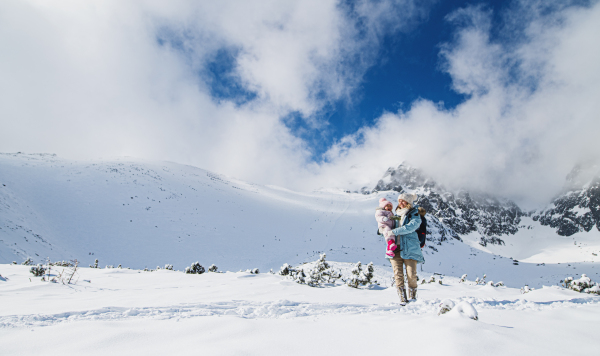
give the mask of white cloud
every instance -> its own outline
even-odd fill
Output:
[[[490,39],[491,13],[482,7],[472,7],[456,11],[449,19],[460,25],[454,41],[444,46],[442,52],[446,71],[451,75],[455,90],[471,96],[454,110],[445,110],[426,100],[418,101],[406,112],[384,114],[374,127],[362,129],[356,136],[344,139],[329,151],[329,162],[322,167],[330,183],[347,181],[343,178],[358,162],[362,176],[353,175],[355,187],[378,179],[382,171],[405,160],[424,170],[449,186],[470,188],[506,195],[518,200],[533,203],[544,203],[563,187],[566,176],[576,163],[600,159],[600,142],[597,138],[600,131],[600,40],[600,6],[596,2],[590,8],[570,7],[557,11],[533,12],[524,24],[522,33],[510,24],[522,11],[531,10],[530,3],[522,2],[507,14],[504,32],[519,39]],[[360,143],[352,142],[360,136]]]
[[[122,155],[179,161],[252,181],[298,187],[336,186],[355,189],[376,181],[387,168],[408,160],[446,184],[495,192],[530,201],[543,201],[560,189],[565,176],[576,162],[598,159],[600,72],[600,7],[596,1],[589,8],[562,6],[560,2],[518,1],[504,16],[502,35],[496,39],[489,11],[482,7],[471,7],[456,12],[448,18],[457,27],[456,38],[441,49],[444,70],[452,77],[454,89],[471,97],[452,111],[425,100],[416,101],[408,111],[384,114],[373,127],[365,127],[340,141],[329,150],[325,164],[310,163],[310,148],[281,122],[289,112],[299,112],[314,130],[328,124],[317,119],[325,106],[337,100],[352,100],[365,72],[376,61],[382,36],[408,30],[426,16],[429,4],[409,0],[387,1],[227,1],[46,1],[24,0],[0,2],[0,151],[52,152],[74,158]],[[228,75],[257,97],[242,104],[213,97],[205,69],[220,49],[235,55]]]
[[[126,155],[183,162],[250,180],[283,184],[306,169],[310,154],[305,142],[295,137],[280,119],[291,112],[299,112],[315,129],[323,125],[314,117],[327,103],[349,97],[376,56],[378,36],[410,26],[421,15],[411,1],[359,1],[353,11],[333,0],[269,1],[156,1],[132,2],[111,0],[93,1],[23,1],[3,1],[0,5],[0,114],[0,151],[53,152],[66,157],[79,158]],[[242,105],[212,97],[205,67],[221,49],[232,50],[235,55],[229,75],[244,89],[258,96]]]

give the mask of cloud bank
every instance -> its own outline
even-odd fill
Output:
[[[44,1],[4,1],[0,6],[0,108],[1,112],[0,151],[51,152],[74,158],[126,155],[183,162],[253,181],[283,184],[305,172],[311,156],[310,147],[290,130],[281,119],[293,112],[303,118],[311,129],[318,130],[328,124],[317,115],[331,102],[350,99],[365,71],[375,61],[381,36],[397,33],[414,25],[426,12],[410,0],[340,2],[336,1],[169,1]],[[230,83],[222,91],[217,88],[219,80]]]
[[[337,143],[327,152],[330,163],[323,166],[332,183],[351,175],[357,184],[377,178],[370,172],[379,171],[395,163],[404,161],[421,168],[439,181],[456,188],[463,187],[500,194],[530,204],[545,203],[565,186],[565,177],[576,164],[597,162],[600,157],[600,100],[600,37],[600,7],[597,2],[585,7],[568,6],[561,2],[519,2],[503,15],[501,29],[493,28],[491,12],[482,6],[469,7],[455,11],[447,19],[457,27],[453,42],[441,45],[440,56],[443,69],[452,77],[454,91],[468,95],[468,99],[453,110],[443,110],[440,105],[424,99],[416,102],[407,111],[382,115],[374,127],[365,128]]]
[[[583,6],[554,2],[523,1],[511,3],[498,24],[484,5],[455,10],[447,19],[455,28],[454,40],[440,46],[440,68],[453,78],[453,89],[469,98],[451,111],[424,98],[405,111],[383,114],[376,123],[338,141],[329,149],[322,164],[311,161],[311,146],[285,124],[284,118],[294,112],[305,121],[309,130],[325,130],[328,124],[323,114],[334,102],[356,100],[365,71],[377,62],[382,37],[402,35],[425,19],[431,3],[407,0],[339,2],[335,1],[169,1],[126,2],[120,1],[22,1],[2,1],[0,12],[0,151],[52,152],[69,158],[92,158],[124,155],[186,163],[251,181],[304,189],[328,186],[355,189],[375,182],[388,167],[407,161],[448,185],[494,192],[527,201],[546,201],[564,185],[564,178],[576,163],[598,159],[600,72],[600,7],[596,1]]]

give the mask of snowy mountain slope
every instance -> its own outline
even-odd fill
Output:
[[[148,162],[120,159],[109,161],[70,161],[49,155],[0,154],[0,262],[22,261],[28,257],[39,263],[49,256],[52,260],[77,259],[85,266],[99,258],[100,266],[110,265],[137,268],[162,266],[168,263],[180,270],[196,260],[206,266],[214,263],[221,269],[230,271],[258,268],[262,271],[277,269],[284,263],[297,264],[314,260],[325,251],[329,260],[344,262],[373,262],[380,266],[390,266],[384,255],[384,242],[376,233],[374,211],[381,196],[395,201],[398,193],[392,190],[368,195],[329,191],[300,193],[277,187],[256,185],[228,178],[194,167],[165,162]],[[428,214],[430,223],[429,241],[424,250],[426,262],[419,270],[458,276],[466,273],[471,277],[487,274],[489,278],[517,288],[525,284],[536,286],[557,284],[564,276],[585,273],[595,276],[596,259],[560,252],[569,249],[586,252],[590,246],[564,245],[556,253],[552,251],[563,237],[556,235],[546,241],[536,237],[525,249],[523,241],[516,240],[501,246],[489,244],[485,248],[467,234],[460,237],[442,221]],[[507,256],[519,259],[534,258],[528,263],[516,263]]]
[[[229,179],[197,168],[168,163],[157,164],[122,161],[106,162],[72,162],[45,155],[1,155],[0,180],[2,184],[2,239],[1,258],[6,262],[30,256],[38,260],[48,256],[53,259],[76,258],[89,265],[96,257],[104,264],[126,264],[133,267],[155,266],[170,263],[180,268],[196,260],[220,264],[230,269],[276,266],[284,262],[299,262],[327,249],[344,255],[351,249],[348,245],[342,247],[345,240],[366,239],[366,233],[357,226],[370,225],[371,214],[365,215],[363,210],[371,210],[366,197],[331,193],[300,194],[277,188],[257,186]],[[44,240],[47,244],[38,243],[34,236]]]

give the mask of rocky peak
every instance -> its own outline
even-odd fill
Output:
[[[543,225],[549,226],[557,229],[557,233],[562,236],[570,236],[578,232],[588,232],[595,226],[600,231],[600,177],[596,177],[579,189],[571,190],[555,199],[551,205],[546,209],[538,213],[534,213],[532,217],[535,221],[539,221]]]
[[[487,194],[462,191],[452,192],[439,185],[431,179],[426,177],[421,171],[408,165],[402,164],[395,169],[389,168],[373,190],[374,191],[382,191],[391,190],[399,192],[409,191],[416,192],[419,196],[418,204],[427,210],[435,219],[428,219],[428,222],[433,220],[442,225],[437,228],[454,238],[460,239],[460,235],[465,235],[477,232],[480,236],[480,244],[485,246],[489,243],[496,244],[505,244],[500,236],[516,233],[522,216],[526,215],[513,201],[498,199]],[[439,240],[444,240],[444,235]]]

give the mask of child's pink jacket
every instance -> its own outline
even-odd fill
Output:
[[[394,221],[390,218],[394,216],[393,212],[385,210],[381,208],[377,208],[375,214],[375,218],[378,224],[378,228],[382,228],[382,227],[386,226],[391,229],[395,228],[394,227]],[[388,219],[387,221],[383,221],[384,216],[385,217],[389,218]]]

